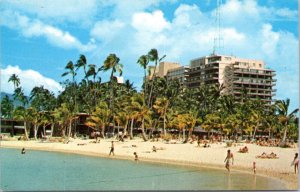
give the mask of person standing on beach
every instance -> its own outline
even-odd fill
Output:
[[[298,166],[299,162],[298,153],[295,153],[295,155],[294,159],[292,163],[293,166],[294,164],[294,169],[295,175],[298,171]]]
[[[233,160],[234,162],[233,154],[229,151],[231,150],[227,150],[227,155],[224,161],[225,162],[225,166],[228,171],[230,172],[230,164],[234,165],[233,164]]]
[[[111,148],[109,155],[110,157],[111,153],[112,153],[114,157],[114,142],[112,140],[111,145],[112,143]]]
[[[253,165],[253,169],[255,175],[256,173],[256,162],[254,160]]]

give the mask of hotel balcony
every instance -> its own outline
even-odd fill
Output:
[[[255,70],[253,69],[236,69],[235,68],[234,73],[239,74],[244,74],[255,75],[270,76],[275,76],[275,73],[272,71]]]

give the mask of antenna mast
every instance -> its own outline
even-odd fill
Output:
[[[215,19],[215,24],[216,30],[214,39],[213,54],[214,56],[216,53],[216,51],[220,51],[220,50],[222,46],[221,47],[221,42],[223,39],[221,36],[221,30],[220,32],[221,26],[221,12],[220,8],[222,3],[222,0],[217,0],[217,5]]]

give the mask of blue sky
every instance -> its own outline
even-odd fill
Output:
[[[69,60],[76,62],[80,54],[86,55],[89,64],[102,65],[106,57],[111,53],[116,53],[124,67],[123,79],[129,79],[134,82],[135,87],[140,88],[142,81],[143,71],[136,63],[139,56],[146,53],[152,48],[157,48],[160,55],[167,55],[165,61],[179,62],[183,65],[188,65],[191,59],[211,54],[213,47],[213,40],[216,30],[214,16],[217,0],[102,0],[27,0],[23,1],[11,0],[1,0],[1,11],[1,91],[13,93],[13,85],[6,82],[12,73],[18,74],[21,80],[21,84],[27,95],[34,86],[43,85],[57,94],[62,88],[59,83],[63,81],[61,75],[64,71],[64,67]],[[264,60],[268,68],[275,69],[277,74],[276,99],[291,98],[291,108],[299,107],[299,71],[298,0],[223,0],[221,8],[221,33],[224,40],[224,48],[218,52],[227,55],[234,55],[238,57]],[[108,80],[109,74],[101,73],[103,80]],[[82,79],[82,74],[78,74],[77,80]]]

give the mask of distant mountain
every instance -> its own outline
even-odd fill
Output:
[[[6,92],[1,92],[1,101],[3,97],[4,98],[6,95],[10,98],[9,99],[13,100],[13,94],[5,93]]]
[[[14,100],[13,95],[14,94],[4,93],[6,92],[1,92],[0,96],[1,96],[0,100],[1,102],[3,98],[7,95],[9,98],[9,99],[13,101]],[[14,102],[14,106],[20,106],[23,104],[19,101],[14,101],[13,104]],[[28,100],[30,99],[28,98],[30,97],[26,96]]]

